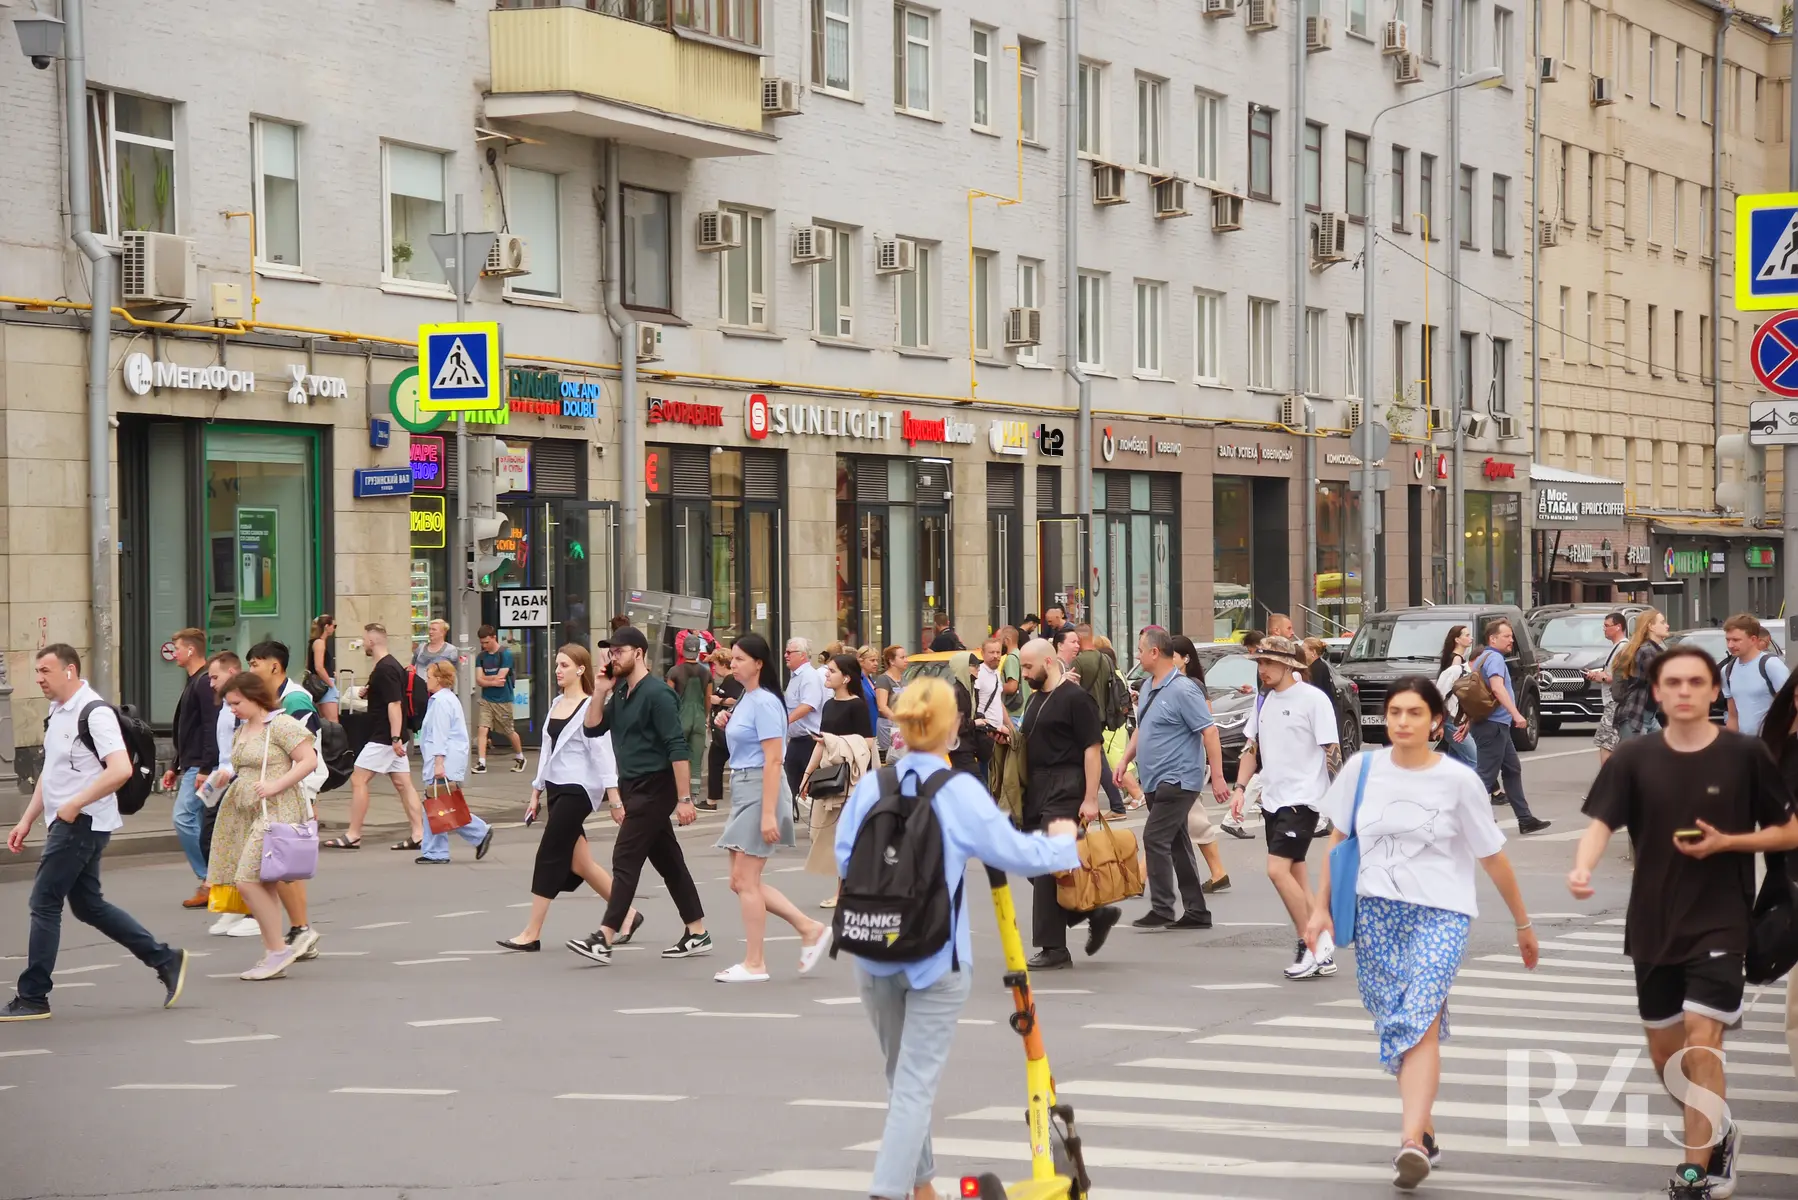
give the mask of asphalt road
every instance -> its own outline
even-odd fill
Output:
[[[799,979],[794,938],[770,943],[773,983],[725,988],[710,976],[733,960],[741,929],[712,815],[684,837],[720,948],[708,959],[661,961],[679,925],[659,884],[642,899],[650,921],[608,969],[591,965],[560,946],[597,925],[602,908],[590,894],[556,902],[541,955],[505,955],[492,943],[522,926],[537,830],[504,829],[487,861],[429,869],[377,847],[328,857],[311,893],[324,956],[267,985],[235,978],[259,953],[255,940],[205,937],[209,918],[177,907],[187,883],[174,857],[124,859],[106,874],[108,894],[160,934],[197,952],[183,1003],[163,1012],[153,977],[90,929],[67,918],[52,1020],[0,1028],[0,1197],[248,1195],[498,1198],[864,1196],[884,1099],[878,1059],[845,958]],[[1293,938],[1262,870],[1261,843],[1224,841],[1235,887],[1212,900],[1218,926],[1210,933],[1118,932],[1101,955],[1034,981],[1061,1093],[1080,1113],[1097,1200],[1388,1196],[1398,1097],[1375,1057],[1348,953],[1333,980],[1284,982]],[[1438,1125],[1448,1160],[1429,1186],[1440,1194],[1603,1199],[1659,1195],[1674,1156],[1659,1130],[1672,1108],[1642,1055],[1607,1126],[1586,1117],[1614,1054],[1641,1046],[1620,944],[1628,865],[1614,849],[1592,904],[1573,903],[1561,882],[1581,827],[1576,806],[1597,765],[1585,734],[1549,736],[1524,768],[1533,804],[1555,827],[1511,847],[1544,940],[1544,966],[1531,978],[1516,964],[1507,917],[1489,887],[1456,997]],[[1027,1177],[1021,1045],[1008,1030],[990,902],[972,887],[977,981],[936,1109],[942,1185],[967,1169]],[[1798,1195],[1798,1088],[1779,1032],[1784,993],[1764,997],[1735,1041],[1736,1116],[1747,1132],[1743,1200]],[[1562,1100],[1576,1144],[1561,1144],[1539,1109],[1516,1131],[1506,1121],[1507,1050],[1536,1048],[1535,1094],[1554,1078],[1545,1050],[1569,1053],[1577,1079]],[[0,949],[23,967],[28,882],[0,882]],[[789,851],[768,877],[808,906],[829,892]],[[1622,1113],[1646,1101],[1645,1144],[1631,1147]],[[610,821],[589,826],[603,845]]]

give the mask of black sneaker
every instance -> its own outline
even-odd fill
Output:
[[[1083,951],[1089,957],[1097,954],[1107,940],[1113,928],[1121,919],[1121,909],[1114,905],[1108,905],[1093,911],[1087,918],[1088,936]]]
[[[1151,911],[1131,922],[1132,928],[1147,929],[1153,929],[1164,928],[1172,925],[1174,919]]]
[[[510,769],[512,773],[523,773],[526,769],[527,764],[525,756],[517,754],[514,758]]]
[[[1070,952],[1064,948],[1044,949],[1027,961],[1027,968],[1032,971],[1044,971],[1070,968],[1073,964]]]
[[[662,958],[667,959],[681,959],[708,954],[713,950],[713,942],[709,932],[694,933],[684,930],[676,943],[662,951]]]
[[[1226,820],[1220,823],[1220,828],[1226,833],[1235,838],[1245,840],[1252,838],[1252,834],[1238,821]]]
[[[1707,1168],[1707,1183],[1715,1200],[1726,1200],[1734,1195],[1736,1186],[1736,1164],[1740,1150],[1740,1127],[1732,1122],[1728,1127],[1721,1141],[1713,1148]]]
[[[1531,818],[1529,821],[1519,821],[1519,835],[1529,835],[1550,827],[1553,823],[1547,819]]]
[[[1432,1169],[1438,1167],[1442,1159],[1442,1151],[1433,1133],[1426,1132],[1423,1136],[1422,1143]]]
[[[570,939],[565,944],[570,951],[601,965],[609,965],[612,959],[612,948],[606,941],[602,933],[597,931],[587,937]]]
[[[485,774],[487,769],[485,759],[477,759],[472,768],[472,772],[478,774]]]
[[[1215,894],[1230,890],[1231,882],[1228,875],[1224,874],[1207,881],[1202,886],[1202,892],[1209,894]]]
[[[1171,924],[1169,928],[1175,930],[1210,930],[1213,926],[1213,918],[1209,912],[1195,914],[1185,914]]]
[[[1686,1162],[1678,1167],[1669,1183],[1667,1194],[1670,1200],[1713,1200],[1714,1193],[1704,1166]]]
[[[177,1003],[183,991],[189,958],[188,952],[184,949],[176,949],[176,959],[157,970],[158,977],[166,989],[164,1008],[171,1008]]]
[[[16,996],[0,1010],[0,1022],[13,1022],[48,1019],[53,1015],[47,1001],[33,1001]]]

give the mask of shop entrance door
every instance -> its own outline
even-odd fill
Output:
[[[611,615],[622,610],[622,598],[617,571],[618,545],[617,503],[564,500],[549,503],[546,514],[551,596],[551,632],[556,645],[571,641],[591,649],[594,628],[605,629]]]

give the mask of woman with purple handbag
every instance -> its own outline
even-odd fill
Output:
[[[285,944],[282,915],[273,883],[310,877],[317,864],[317,828],[299,786],[317,764],[313,736],[300,722],[278,710],[276,695],[266,678],[244,671],[225,682],[222,698],[241,722],[230,747],[230,760],[236,776],[220,803],[207,881],[210,886],[235,886],[260,929],[266,955],[241,977],[248,981],[279,977],[311,944],[304,940]]]

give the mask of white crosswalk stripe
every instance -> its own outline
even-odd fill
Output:
[[[1381,1068],[1374,1031],[1352,988],[1352,951],[1340,954],[1348,987],[1304,986],[1241,993],[1254,1015],[1219,1026],[1170,1010],[1199,1029],[1186,1039],[1121,1039],[1110,1063],[1087,1052],[1078,1071],[1058,1059],[1058,1096],[1074,1107],[1097,1200],[1258,1200],[1297,1180],[1327,1186],[1338,1200],[1388,1197],[1401,1108],[1396,1082]],[[1526,972],[1512,955],[1470,955],[1452,991],[1439,1097],[1433,1111],[1446,1160],[1428,1186],[1442,1193],[1554,1200],[1633,1200],[1661,1194],[1677,1153],[1663,1129],[1679,1132],[1679,1108],[1656,1075],[1637,1016],[1632,964],[1621,955],[1622,933],[1609,920],[1559,928],[1544,945],[1555,957]],[[1730,1112],[1743,1137],[1740,1200],[1798,1195],[1798,1085],[1783,1037],[1784,985],[1762,991],[1747,1020],[1727,1038]],[[956,1175],[990,1170],[1009,1180],[1027,1176],[1028,1149],[1019,1109],[1009,1079],[992,1087],[938,1095],[938,1194],[953,1194]],[[865,1197],[875,1140],[860,1142],[736,1182],[748,1187]],[[1087,1025],[1111,1033],[1178,1028]]]

